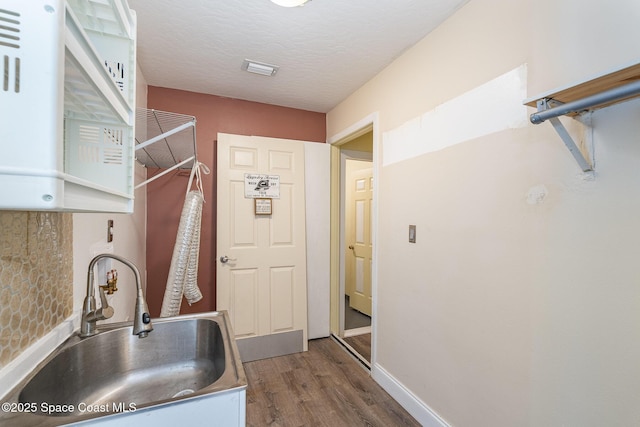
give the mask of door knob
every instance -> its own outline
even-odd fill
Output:
[[[355,248],[354,245],[349,245],[348,248],[352,250],[356,249]]]
[[[229,258],[229,257],[225,255],[220,257],[220,262],[224,264],[230,261],[235,261],[238,259],[233,258]]]

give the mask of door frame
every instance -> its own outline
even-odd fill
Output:
[[[372,130],[373,155],[372,162],[374,186],[371,224],[372,246],[373,244],[371,282],[372,290],[371,357],[370,366],[374,365],[376,360],[377,336],[376,337],[377,320],[378,244],[378,207],[380,182],[381,150],[379,123],[379,114],[375,112],[365,117],[328,139],[328,143],[331,147],[331,260],[330,309],[331,313],[330,330],[333,336],[344,344],[342,338],[344,331],[344,283],[341,279],[341,272],[343,268],[345,256],[344,237],[344,218],[342,214],[343,208],[341,204],[341,177],[343,158],[340,146]]]

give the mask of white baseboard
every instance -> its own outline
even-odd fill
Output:
[[[403,407],[424,427],[451,427],[448,423],[429,407],[393,376],[377,363],[372,366],[372,378]]]

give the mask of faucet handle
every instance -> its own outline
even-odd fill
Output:
[[[95,318],[96,321],[101,320],[105,320],[110,318],[114,315],[114,311],[113,307],[109,306],[105,306],[97,310],[96,309]]]
[[[101,303],[101,308],[95,311],[96,320],[103,320],[111,318],[114,314],[114,311],[113,307],[109,306],[105,293],[105,288],[109,293],[109,287],[110,286],[106,285],[99,286],[99,291]]]
[[[91,312],[85,317],[88,322],[94,322],[104,320],[111,318],[114,314],[114,309],[110,306],[105,306]]]

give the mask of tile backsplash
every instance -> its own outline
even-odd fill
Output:
[[[0,369],[6,365],[28,347],[72,314],[73,306],[73,231],[72,214],[51,212],[26,212],[0,211]]]

